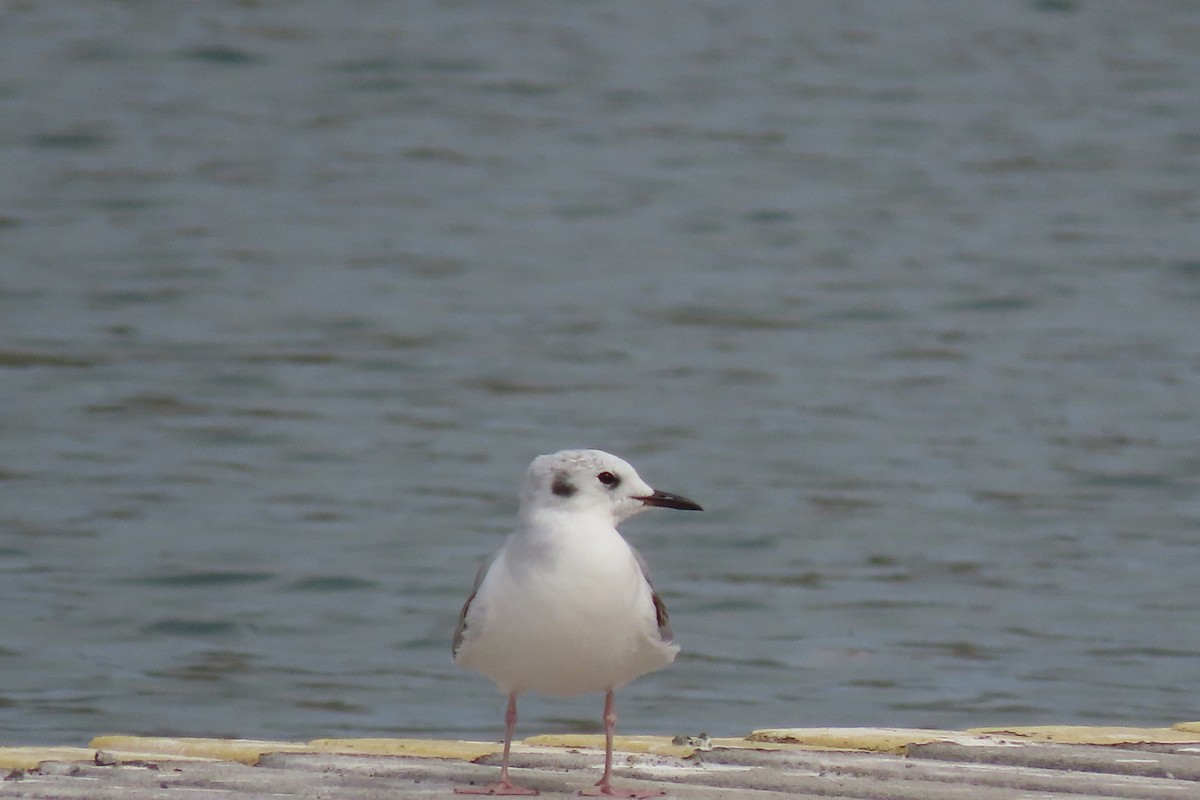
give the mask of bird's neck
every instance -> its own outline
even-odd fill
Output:
[[[522,510],[520,514],[522,530],[534,536],[555,535],[564,530],[600,528],[616,528],[611,515],[597,512],[593,513],[582,512],[577,509],[548,508],[543,507],[530,510]]]

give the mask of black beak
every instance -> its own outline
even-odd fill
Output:
[[[698,511],[703,510],[699,504],[685,497],[675,494],[656,490],[651,495],[635,498],[641,500],[645,505],[662,507],[683,510],[691,510]]]

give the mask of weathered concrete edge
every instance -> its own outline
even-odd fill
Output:
[[[839,750],[904,754],[910,746],[941,743],[975,746],[1015,746],[1038,743],[1113,745],[1200,744],[1200,722],[1180,722],[1168,728],[1142,728],[1122,726],[1019,726],[971,729],[964,731],[894,728],[796,728],[756,730],[748,736],[681,741],[659,736],[617,736],[615,743],[617,751],[684,758],[705,749],[800,750]],[[94,738],[87,747],[40,746],[0,746],[0,770],[33,770],[45,762],[80,762],[100,764],[143,763],[189,760],[224,761],[255,765],[268,753],[312,753],[404,756],[448,759],[472,762],[501,751],[499,743],[450,740],[393,738],[321,739],[304,742],[121,735],[104,735]],[[514,752],[552,752],[566,748],[603,750],[602,735],[543,735],[530,737],[514,745]]]

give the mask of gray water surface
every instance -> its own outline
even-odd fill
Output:
[[[629,458],[652,484],[702,501],[705,514],[647,513],[624,527],[649,562],[683,650],[672,668],[637,680],[617,697],[623,731],[738,735],[772,725],[969,726],[1037,722],[1162,723],[1200,716],[1200,591],[1200,5],[1190,2],[803,3],[215,2],[186,4],[10,3],[0,33],[0,742],[78,742],[103,732],[293,738],[339,735],[499,735],[503,698],[481,677],[452,667],[448,637],[477,565],[513,525],[516,487],[532,456],[569,446],[603,447]],[[523,700],[521,732],[599,730],[600,697],[544,701]]]

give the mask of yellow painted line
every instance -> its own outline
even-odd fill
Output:
[[[1188,730],[1189,723],[1183,723],[1172,728],[1146,728],[1119,726],[1069,726],[1055,725],[1021,726],[985,729],[972,729],[968,733],[1009,736],[1033,742],[1106,745],[1194,743],[1200,742],[1200,728]]]
[[[264,754],[276,752],[311,752],[311,747],[305,743],[257,740],[158,737],[146,737],[119,735],[98,736],[89,743],[91,747],[108,751],[139,754],[146,760],[162,760],[177,756],[187,756],[237,762],[252,765],[257,763]]]
[[[95,762],[96,750],[91,748],[56,746],[0,746],[0,769],[11,770],[32,770],[37,768],[40,763],[51,761],[82,762]]]
[[[0,769],[33,769],[43,761],[97,762],[98,754],[104,764],[193,759],[219,760],[255,764],[268,752],[313,752],[420,757],[473,761],[502,751],[500,743],[427,739],[373,738],[326,738],[310,742],[107,735],[94,738],[88,747],[0,747]],[[948,741],[968,745],[1048,742],[1114,745],[1140,743],[1200,743],[1200,721],[1179,723],[1170,728],[1143,728],[1120,726],[1061,726],[1051,725],[980,728],[963,731],[898,728],[789,728],[756,730],[746,738],[713,738],[712,747],[769,750],[802,748],[847,750],[903,754],[908,745]],[[697,746],[675,744],[666,736],[616,736],[614,746],[617,751],[687,758],[697,752]],[[540,748],[572,748],[604,750],[604,738],[600,735],[543,735],[530,737],[514,744],[514,751],[534,751]]]
[[[671,737],[659,736],[614,736],[614,751],[629,753],[640,753],[687,758],[694,754],[697,748],[693,746],[673,744]],[[523,744],[532,746],[576,748],[605,750],[605,737],[600,735],[562,734],[564,735],[542,735],[530,737],[523,740]]]
[[[790,728],[756,730],[747,738],[752,742],[794,745],[812,748],[847,750],[903,754],[909,745],[939,742],[980,743],[977,736],[969,736],[960,731],[900,728]]]
[[[502,745],[498,743],[424,739],[373,738],[338,739],[316,739],[309,743],[309,750],[328,753],[408,756],[451,759],[473,761],[488,755],[502,752]]]

